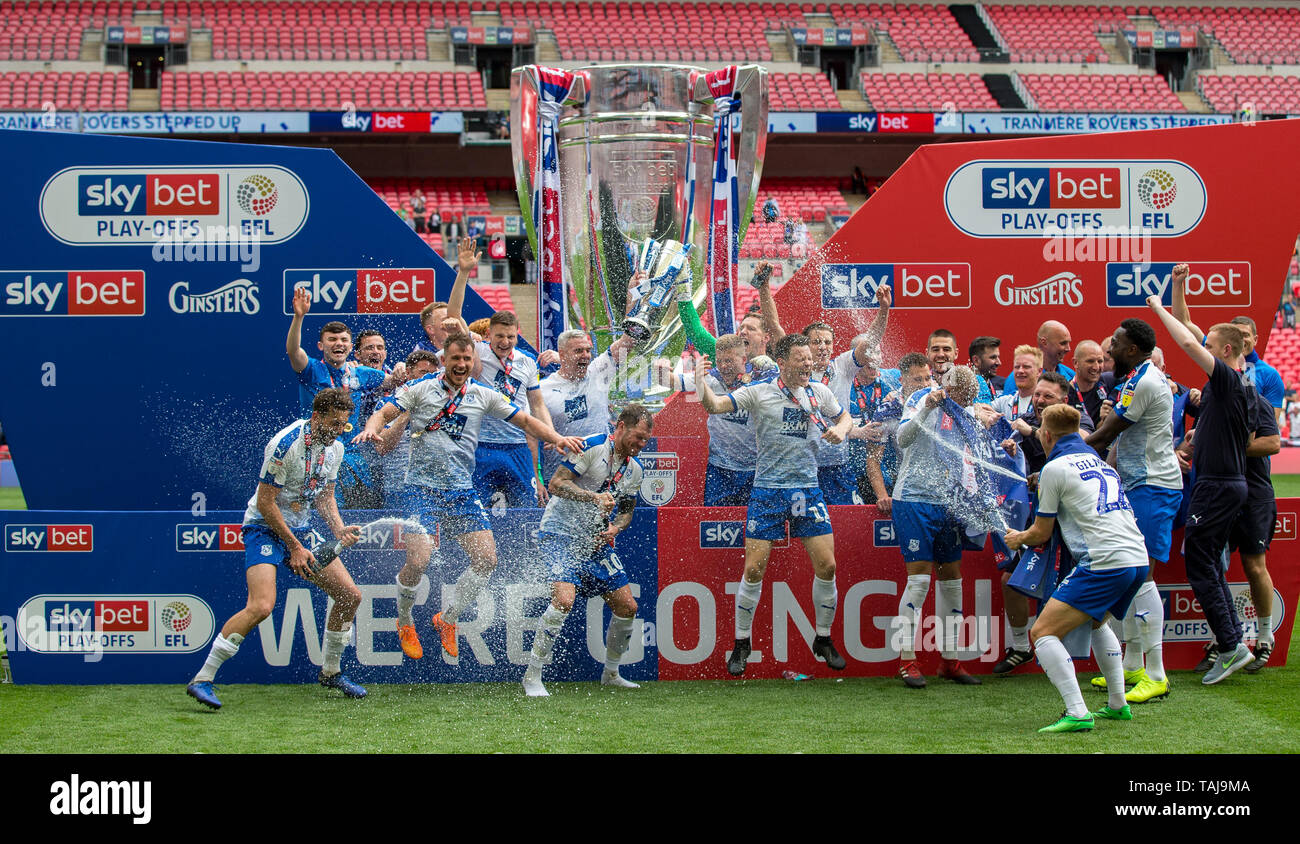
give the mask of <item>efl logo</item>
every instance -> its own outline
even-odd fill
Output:
[[[39,525],[15,524],[5,526],[5,549],[6,553],[31,552],[93,552],[93,525]]]
[[[1251,302],[1251,266],[1249,262],[1238,261],[1234,262],[1190,262],[1185,292],[1188,306],[1248,307]],[[1107,305],[1112,308],[1127,307],[1146,307],[1147,296],[1157,296],[1165,307],[1172,307],[1172,270],[1175,263],[1161,262],[1148,265],[1129,263],[1107,263]]]
[[[873,521],[873,545],[878,548],[883,547],[900,547],[900,543],[892,520],[884,519],[878,519]]]
[[[1064,208],[1119,209],[1122,204],[1121,169],[1114,167],[1062,168],[1002,167],[987,167],[982,170],[983,207],[993,209]]]
[[[821,269],[822,306],[827,309],[857,309],[878,307],[876,291],[884,283],[891,287],[893,307],[920,309],[963,309],[971,307],[970,265],[966,263],[908,263],[891,264],[824,264]]]
[[[215,173],[144,174],[96,174],[77,176],[78,194],[78,214],[82,216],[210,216],[220,214],[220,176]]]
[[[241,552],[246,549],[242,539],[242,526],[238,524],[176,524],[176,552],[218,551],[223,552]]]
[[[738,549],[744,547],[745,523],[741,521],[702,521],[699,526],[700,549]]]
[[[143,316],[145,312],[145,272],[138,270],[107,270],[99,271],[0,271],[0,287],[3,291],[3,300],[0,304],[0,316]]]
[[[1275,524],[1275,528],[1274,541],[1294,541],[1297,537],[1297,515],[1293,512],[1278,512]]]
[[[284,271],[283,313],[293,315],[292,302],[295,289],[301,287],[311,294],[313,313],[322,312],[333,314],[419,313],[424,306],[435,300],[435,271],[431,268],[412,269],[290,269]]]
[[[53,631],[142,632],[150,629],[150,613],[148,600],[79,600],[46,603],[46,630]]]

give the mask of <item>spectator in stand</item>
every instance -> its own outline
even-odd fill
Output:
[[[1015,420],[1030,407],[1035,387],[1042,372],[1042,351],[1036,347],[1023,344],[1014,349],[1012,378],[1007,380],[1007,384],[1013,388],[1011,392],[1004,392],[993,400],[992,407],[1004,416],[1009,422]]]
[[[783,240],[786,245],[793,245],[795,242],[795,219],[788,216],[784,222],[783,231]]]
[[[409,228],[413,230],[416,228],[410,212],[406,207],[402,207],[397,210],[397,214]]]
[[[426,232],[426,219],[427,213],[425,197],[421,189],[417,188],[413,193],[410,200],[410,204],[414,225],[415,231],[422,234]]]
[[[1107,390],[1100,382],[1103,371],[1104,357],[1100,345],[1092,340],[1083,340],[1074,349],[1074,362],[1076,371],[1071,383],[1081,397],[1090,417],[1095,421],[1099,419],[1101,407],[1107,396]]]
[[[459,221],[453,217],[446,222],[444,234],[444,254],[449,254],[458,249],[460,238],[461,240],[461,229]]]
[[[431,212],[428,218],[427,230],[431,233],[435,233],[441,236],[442,230],[442,218],[440,212],[436,209]]]
[[[1006,381],[1005,377],[999,376],[996,371],[1001,367],[1000,350],[1000,338],[989,336],[980,336],[971,341],[968,351],[971,366],[990,386],[991,392],[995,395],[1001,394]]]
[[[855,166],[851,178],[851,193],[866,195],[867,191],[867,180],[860,166]]]
[[[1296,310],[1294,304],[1291,299],[1288,297],[1283,300],[1281,308],[1283,315],[1283,327],[1290,329],[1296,329]]]

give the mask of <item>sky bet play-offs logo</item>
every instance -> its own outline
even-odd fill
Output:
[[[824,264],[821,268],[822,307],[828,309],[873,309],[877,307],[876,291],[881,284],[889,285],[892,292],[892,306],[898,308],[929,309],[962,309],[971,307],[970,265],[966,263],[926,263],[904,262],[884,264]]]
[[[1205,185],[1198,173],[1186,164],[1170,160],[987,160],[965,163],[950,176],[944,191],[945,208],[952,225],[967,235],[985,238],[1017,237],[1031,238],[1071,233],[1077,236],[1100,230],[1143,232],[1153,237],[1177,237],[1194,230],[1205,214],[1207,199]]]
[[[424,306],[435,300],[435,271],[431,268],[377,268],[373,269],[288,269],[284,271],[283,313],[293,315],[292,303],[295,289],[302,286],[311,294],[311,314],[352,315],[379,313],[419,313]]]
[[[141,270],[76,270],[30,271],[0,271],[0,316],[143,316],[145,312],[145,273]]]
[[[54,238],[71,245],[151,245],[159,240],[204,238],[215,241],[256,238],[262,244],[284,243],[299,232],[307,220],[310,199],[303,183],[293,172],[273,164],[223,167],[70,167],[53,175],[42,190],[39,204],[42,223]]]
[[[1248,307],[1251,303],[1251,266],[1249,262],[1209,262],[1189,261],[1189,272],[1186,283],[1185,296],[1188,306]],[[1107,263],[1107,306],[1111,308],[1145,308],[1147,296],[1157,296],[1166,308],[1172,307],[1172,270],[1175,264],[1170,262],[1143,264],[1141,263]]]
[[[17,626],[24,648],[41,653],[188,653],[201,650],[209,643],[216,629],[213,611],[204,600],[192,595],[38,595],[26,600],[17,613]]]

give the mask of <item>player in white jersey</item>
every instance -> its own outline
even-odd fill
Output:
[[[761,595],[762,580],[774,540],[788,536],[800,538],[814,569],[812,589],[816,632],[811,651],[836,671],[847,665],[832,643],[830,634],[837,607],[833,532],[817,478],[816,453],[819,441],[842,442],[853,421],[826,385],[810,381],[814,356],[804,335],[788,335],[777,342],[775,350],[779,373],[773,380],[741,387],[729,395],[716,396],[705,378],[695,380],[702,407],[711,415],[747,410],[754,422],[757,445],[755,486],[747,510],[744,572],[736,595],[735,644],[726,664],[733,677],[742,675],[751,653],[752,617]],[[700,362],[707,369],[707,358]]]
[[[1113,333],[1110,352],[1115,365],[1120,398],[1099,428],[1086,441],[1101,454],[1114,442],[1115,465],[1145,544],[1149,560],[1148,575],[1122,622],[1125,682],[1134,684],[1126,699],[1131,703],[1143,703],[1169,695],[1169,687],[1162,656],[1164,605],[1153,578],[1156,564],[1168,562],[1174,521],[1182,501],[1182,474],[1174,450],[1172,423],[1174,398],[1163,372],[1150,360],[1157,339],[1153,327],[1141,319],[1125,319]],[[1095,678],[1094,685],[1104,689],[1105,678]]]
[[[276,568],[280,563],[323,590],[335,601],[326,622],[324,664],[318,680],[323,687],[338,689],[349,698],[364,698],[366,691],[340,672],[341,654],[347,644],[361,594],[340,559],[318,561],[303,543],[310,541],[310,508],[316,507],[337,539],[347,548],[360,540],[359,525],[343,525],[334,496],[334,485],[344,454],[344,445],[337,438],[347,425],[354,406],[347,389],[326,388],[314,395],[311,418],[297,421],[275,434],[266,445],[256,493],[250,498],[242,524],[248,597],[246,607],[228,619],[215,639],[203,667],[187,686],[187,693],[206,706],[218,710],[222,705],[212,684],[220,664],[235,655],[245,637],[273,610],[276,599]]]
[[[464,334],[448,336],[444,350],[444,375],[427,375],[409,384],[407,389],[373,414],[355,441],[379,441],[384,426],[406,411],[410,414],[411,443],[407,485],[400,508],[419,520],[423,527],[456,537],[471,563],[458,579],[452,602],[432,619],[447,655],[458,658],[456,621],[486,583],[497,562],[496,548],[487,515],[473,485],[477,439],[485,416],[503,420],[567,453],[581,450],[582,441],[575,437],[562,437],[546,424],[520,410],[499,392],[469,378],[474,362],[472,338]],[[411,618],[417,587],[431,556],[431,541],[414,533],[408,540],[407,563],[398,575],[399,638],[405,654],[416,660],[424,654]]]
[[[1069,732],[1091,730],[1096,719],[1132,720],[1131,709],[1124,697],[1118,639],[1105,621],[1123,617],[1145,579],[1148,555],[1119,477],[1079,436],[1079,412],[1067,405],[1052,405],[1044,411],[1037,437],[1050,457],[1039,477],[1037,516],[1028,531],[1008,531],[1004,539],[1011,550],[1046,543],[1058,521],[1063,539],[1076,564],[1041,611],[1030,633],[1038,660],[1068,707],[1059,720],[1038,732]],[[1109,702],[1100,711],[1090,713],[1084,704],[1069,653],[1059,639],[1091,618],[1093,653],[1108,682]]]
[[[617,362],[633,344],[631,336],[625,333],[603,353],[593,357],[593,344],[590,336],[582,329],[571,329],[562,333],[557,340],[560,369],[540,381],[540,392],[556,431],[565,436],[585,436],[608,433],[610,427],[609,390],[617,371]],[[542,453],[543,479],[548,482],[561,458],[553,450],[547,449]]]
[[[538,537],[540,551],[552,574],[552,599],[540,620],[522,685],[530,698],[549,695],[541,681],[542,666],[548,658],[577,597],[602,596],[613,613],[608,630],[602,685],[636,689],[639,685],[620,677],[618,666],[629,645],[637,607],[625,570],[614,549],[617,535],[631,523],[643,470],[636,458],[651,436],[654,418],[643,406],[633,403],[621,411],[613,432],[588,435],[583,453],[567,458],[557,469],[550,482],[551,495],[540,525]]]

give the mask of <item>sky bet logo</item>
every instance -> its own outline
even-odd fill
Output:
[[[242,540],[241,524],[176,524],[176,552],[227,551],[245,551],[245,546]]]
[[[93,552],[93,527],[89,525],[41,525],[14,524],[5,526],[5,553],[32,552]]]
[[[1102,208],[1119,209],[1122,204],[1122,183],[1120,169],[1112,167],[1072,168],[988,167],[982,170],[983,207],[993,209],[1058,208]]]
[[[102,174],[78,175],[78,213],[82,216],[207,216],[221,213],[219,175],[214,173],[150,174]]]
[[[704,549],[738,549],[744,547],[744,532],[745,524],[741,521],[702,521],[699,525],[700,539],[699,548]]]
[[[1185,294],[1188,306],[1246,307],[1250,305],[1251,266],[1249,262],[1190,262]],[[1166,308],[1172,307],[1172,269],[1176,264],[1165,262],[1146,265],[1131,263],[1107,263],[1107,306],[1113,308],[1128,307],[1145,308],[1147,296],[1156,296]]]
[[[877,307],[876,291],[882,283],[891,286],[893,307],[921,309],[954,309],[971,307],[970,265],[966,263],[899,263],[895,264],[824,264],[821,269],[822,306],[827,309],[857,309]]]
[[[285,269],[283,310],[286,315],[293,315],[292,300],[296,287],[306,288],[312,297],[312,314],[328,314],[419,313],[426,304],[435,301],[435,271],[431,268],[413,269]]]
[[[878,548],[885,547],[899,547],[900,543],[892,520],[886,519],[878,519],[873,521],[873,545]]]
[[[138,270],[113,270],[105,271],[0,271],[0,316],[143,316],[145,312],[145,273]]]
[[[150,629],[149,601],[145,600],[66,601],[46,603],[46,629],[52,631],[142,632]]]

